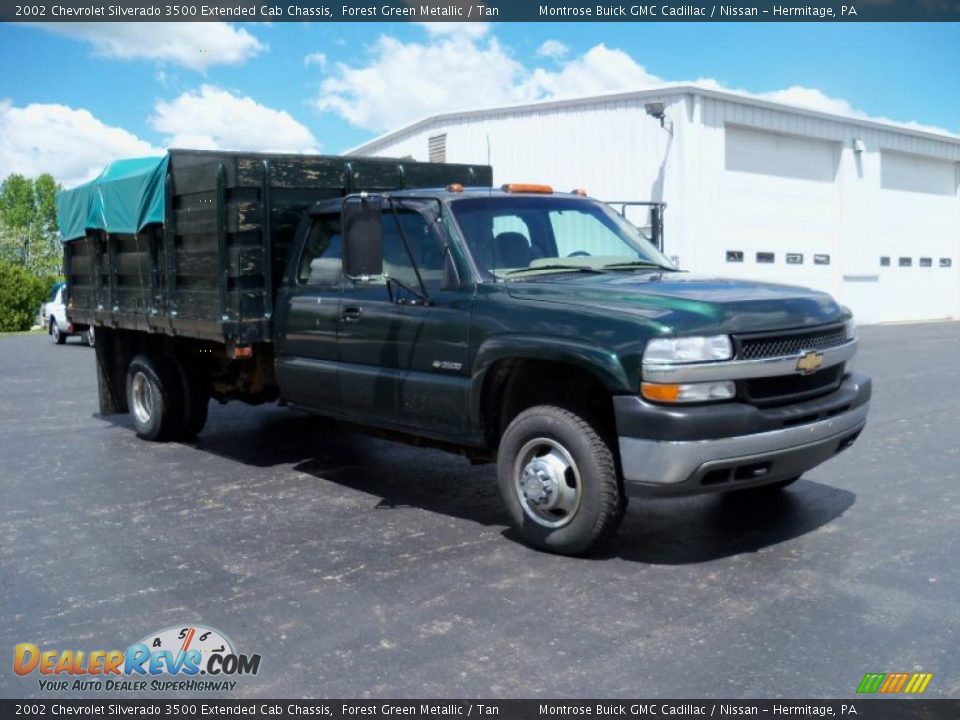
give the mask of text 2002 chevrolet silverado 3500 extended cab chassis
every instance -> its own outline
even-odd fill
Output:
[[[847,367],[858,345],[852,315],[823,292],[774,284],[696,277],[679,270],[608,205],[580,195],[555,193],[545,186],[463,187],[489,183],[489,168],[373,160],[172,151],[164,160],[100,177],[99,196],[137,192],[138,220],[76,210],[91,200],[68,192],[60,200],[72,316],[96,326],[101,412],[132,412],[137,432],[146,439],[164,439],[196,434],[204,425],[209,400],[282,401],[331,418],[496,462],[499,488],[513,526],[529,544],[558,553],[583,554],[617,530],[629,497],[779,489],[852,444],[866,424],[871,381]],[[139,174],[149,179],[132,189],[123,184]]]

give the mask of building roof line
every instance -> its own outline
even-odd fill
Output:
[[[374,147],[441,122],[471,118],[488,115],[501,115],[534,110],[552,110],[567,107],[643,99],[662,96],[674,96],[688,94],[741,103],[781,112],[790,112],[829,121],[873,128],[889,132],[902,133],[930,140],[960,145],[960,135],[942,133],[903,125],[890,121],[828,112],[799,105],[760,98],[736,92],[712,89],[690,84],[670,84],[648,89],[532,102],[513,105],[483,108],[430,115],[403,127],[389,131],[345,151],[348,155],[360,153]]]

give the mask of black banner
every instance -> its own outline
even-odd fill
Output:
[[[223,717],[290,718],[326,718],[330,720],[401,718],[420,720],[427,718],[496,718],[506,720],[538,720],[550,718],[651,718],[680,720],[729,717],[804,718],[836,717],[866,720],[955,719],[960,715],[960,700],[847,699],[843,700],[594,700],[559,701],[513,700],[378,700],[183,700],[41,700],[0,700],[0,717],[141,717],[146,716],[196,718]]]
[[[852,0],[816,2],[761,0],[735,0],[725,3],[682,0],[644,4],[634,1],[534,0],[396,0],[333,2],[310,0],[266,2],[254,0],[174,0],[167,2],[108,0],[41,0],[18,2],[0,0],[0,21],[23,22],[225,21],[316,22],[436,21],[453,22],[663,22],[729,22],[733,21],[792,22],[867,22],[887,21],[906,22],[960,21],[960,2],[897,0]]]

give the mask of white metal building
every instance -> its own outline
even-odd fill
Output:
[[[586,189],[592,196],[607,200],[661,200],[665,202],[665,249],[684,269],[711,274],[773,280],[825,289],[849,306],[863,323],[960,317],[960,138],[869,120],[862,120],[691,86],[675,86],[654,90],[437,115],[354,148],[350,154],[493,164],[495,182],[545,182],[559,190]],[[649,113],[657,113],[662,102],[663,124]]]

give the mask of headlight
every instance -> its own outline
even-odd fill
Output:
[[[854,340],[858,338],[857,332],[857,328],[856,323],[853,317],[850,317],[844,324],[845,336],[847,340]]]
[[[733,348],[729,336],[723,335],[703,337],[657,338],[649,341],[643,354],[643,362],[647,364],[689,363],[730,360],[733,356]]]

